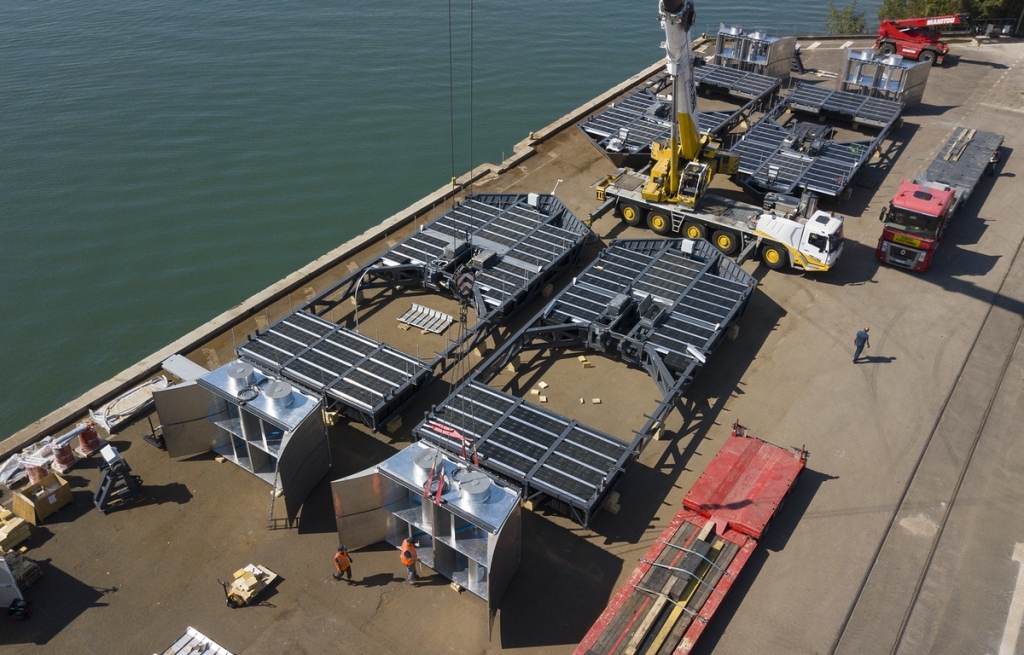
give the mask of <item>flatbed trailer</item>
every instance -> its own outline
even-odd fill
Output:
[[[729,439],[685,497],[682,510],[677,513],[578,646],[573,655],[684,655],[689,653],[756,548],[805,465],[806,453],[803,449],[786,449],[746,434],[746,429],[737,422]]]
[[[1004,136],[958,125],[925,172],[912,181],[904,180],[893,199],[880,215],[884,227],[876,248],[876,258],[883,262],[921,272],[929,269],[939,244],[944,237],[953,219],[977,186],[985,172],[993,173],[1000,158],[999,152]]]
[[[655,202],[644,199],[642,191],[649,178],[646,169],[639,171],[621,168],[596,185],[597,199],[603,202],[590,218],[611,209],[630,226],[645,224],[658,235],[676,234],[692,239],[707,239],[727,256],[734,256],[739,263],[757,255],[769,268],[780,269],[788,266],[809,271],[828,271],[841,255],[843,244],[843,218],[836,214],[816,209],[816,196],[807,193],[800,199],[769,193],[771,198],[786,200],[789,210],[785,212],[781,206],[760,207],[712,194],[703,194],[697,206],[691,209],[685,205]]]

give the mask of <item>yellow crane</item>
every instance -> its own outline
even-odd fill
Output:
[[[693,74],[692,42],[690,32],[695,20],[695,8],[690,0],[659,0],[659,11],[666,38],[664,45],[667,55],[667,70],[673,82],[672,108],[676,120],[672,123],[669,143],[652,142],[652,157],[654,161],[649,178],[642,191],[642,197],[651,202],[673,203],[694,207],[707,189],[715,173],[733,174],[738,170],[739,158],[723,149],[707,135],[701,135],[698,130],[699,113],[697,107],[697,97]]]

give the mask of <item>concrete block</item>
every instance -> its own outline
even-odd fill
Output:
[[[598,405],[602,404],[602,402],[600,398],[592,398],[591,403],[591,404]]]
[[[547,284],[542,290],[542,296],[545,298],[550,298],[553,294],[554,289],[552,284]]]
[[[543,403],[547,403],[549,401],[548,400],[547,396],[541,395],[539,397],[539,402]]]
[[[521,365],[521,359],[517,356],[512,359],[506,367],[508,371],[512,373],[516,373]]]
[[[548,383],[544,382],[545,381],[540,381],[537,386],[541,389],[545,389],[549,387]]]

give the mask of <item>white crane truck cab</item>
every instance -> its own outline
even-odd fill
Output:
[[[766,212],[761,214],[755,226],[755,233],[761,242],[760,251],[762,261],[770,268],[779,269],[788,265],[808,271],[828,271],[841,255],[843,247],[843,228],[844,218],[839,214],[816,209],[816,198],[810,193],[799,199],[770,193],[765,200]]]

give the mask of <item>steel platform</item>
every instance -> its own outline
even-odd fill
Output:
[[[792,110],[817,115],[840,117],[857,124],[876,127],[887,131],[899,117],[903,108],[903,103],[877,98],[873,98],[850,92],[841,91],[799,82],[783,101],[786,106]]]
[[[525,497],[552,505],[586,527],[621,472],[640,453],[744,309],[757,281],[706,241],[682,239],[615,240],[536,317],[481,364],[459,390],[431,412],[412,432],[419,438],[427,439],[460,456],[464,442],[442,427],[453,428],[484,456],[479,465],[523,486]],[[552,352],[567,347],[619,355],[624,362],[647,371],[663,394],[630,444],[487,386],[522,351],[533,350]]]
[[[454,454],[464,453],[462,441],[447,435],[441,425],[457,430],[469,443],[475,445],[481,467],[521,486],[526,499],[540,494],[559,501],[570,508],[569,514],[585,526],[600,507],[607,493],[628,461],[635,456],[635,444],[629,444],[570,419],[494,389],[472,379],[432,412],[430,418],[415,428],[414,435]]]
[[[821,88],[801,83],[788,95],[759,120],[731,149],[740,156],[739,172],[747,176],[747,184],[759,191],[795,195],[802,191],[810,191],[819,195],[838,197],[845,193],[856,175],[892,129],[902,110],[902,103],[862,96],[857,94]],[[794,122],[784,125],[779,121],[788,109],[879,130],[869,138],[847,141],[834,141],[835,126],[827,124]]]
[[[644,87],[617,103],[579,124],[580,128],[603,153],[617,166],[640,168],[649,163],[651,142],[669,139],[672,120],[670,94],[670,81],[667,75],[662,75]],[[699,91],[724,95],[745,101],[743,105],[734,111],[700,111],[698,121],[698,131],[720,138],[752,113],[756,107],[765,102],[781,85],[781,79],[711,64],[694,67],[695,82]]]
[[[375,430],[432,376],[431,366],[417,358],[309,313],[301,310],[289,315],[263,332],[259,332],[236,351],[240,358],[279,375],[300,386],[323,396],[328,403],[343,406],[347,414],[361,420]]]

